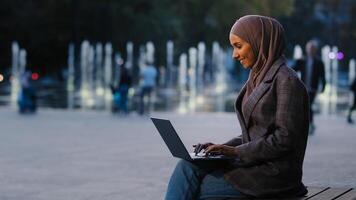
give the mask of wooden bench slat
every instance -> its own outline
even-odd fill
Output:
[[[290,198],[278,199],[281,200],[305,200],[312,197],[313,196],[326,190],[330,188],[328,187],[307,187],[308,191],[309,192],[305,195],[307,196],[301,197],[296,197]],[[271,198],[267,199],[257,199],[260,200],[271,200]],[[230,199],[233,200],[238,200],[236,199]]]
[[[325,191],[326,190],[330,188],[328,187],[307,187],[308,192],[306,196],[307,197],[302,197],[301,200],[308,199],[309,199],[314,196],[320,193]]]
[[[307,195],[303,197],[290,198],[280,199],[278,200],[356,200],[356,191],[351,188],[339,188],[319,187],[307,187],[308,191]],[[250,198],[209,198],[209,200],[254,200],[256,199]],[[272,198],[268,198],[270,199],[257,199],[260,200],[275,200]]]
[[[351,190],[341,196],[335,199],[338,200],[356,200],[356,191],[355,189],[351,189]]]
[[[302,197],[288,198],[282,200],[305,200],[314,196],[330,188],[328,187],[307,187],[308,193],[307,192],[306,196]]]
[[[330,188],[310,198],[306,198],[309,200],[332,200],[346,192],[350,190],[350,188]]]

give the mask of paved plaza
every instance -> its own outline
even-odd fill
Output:
[[[64,110],[42,109],[35,115],[20,115],[13,109],[6,107],[0,107],[0,200],[7,200],[134,200],[138,199],[153,200],[163,199],[168,179],[178,159],[173,158],[148,117],[144,117],[133,114],[127,117],[115,116],[103,111],[70,111]],[[347,125],[344,116],[338,115],[324,116],[318,114],[315,118],[316,124],[315,134],[309,137],[304,168],[304,184],[312,186],[356,187],[356,125]],[[199,113],[182,115],[171,112],[167,113],[151,113],[156,117],[169,118],[176,128],[186,146],[190,149],[192,144],[204,141],[223,142],[239,134],[240,130],[237,119],[234,113]]]

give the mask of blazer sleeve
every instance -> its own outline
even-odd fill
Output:
[[[233,138],[225,143],[222,144],[225,145],[235,147],[242,144],[242,135],[239,136],[234,138]]]
[[[270,127],[274,127],[266,134],[259,138],[236,147],[236,151],[242,165],[252,165],[282,157],[292,151],[298,145],[299,141],[305,139],[304,135],[307,135],[309,119],[308,112],[309,106],[307,93],[305,88],[297,78],[292,76],[293,77],[287,77],[277,85],[276,96],[277,101],[276,104],[276,116],[274,124],[271,124]]]

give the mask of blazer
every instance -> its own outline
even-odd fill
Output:
[[[319,84],[321,83],[322,88],[320,89],[323,91],[325,87],[326,82],[325,75],[325,71],[323,62],[318,57],[314,57],[312,66],[313,66],[310,83],[310,92],[316,92],[318,89]],[[301,72],[301,79],[305,84],[306,80],[306,60],[304,59],[298,59],[300,60],[296,60],[296,62],[294,66],[293,67],[294,70],[298,72]]]
[[[242,107],[242,100],[246,90],[246,84],[241,90],[235,103],[235,109],[242,131],[241,136],[226,143],[235,146],[239,158],[233,163],[232,167],[225,172],[225,179],[229,181],[236,189],[245,194],[257,197],[280,197],[293,196],[298,194],[302,195],[308,192],[302,183],[302,169],[308,136],[309,120],[309,107],[308,94],[303,84],[297,76],[294,70],[286,66],[284,58],[279,58],[272,66],[259,86],[254,89]]]

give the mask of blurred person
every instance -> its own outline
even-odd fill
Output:
[[[354,111],[356,107],[356,77],[355,77],[351,85],[350,84],[350,89],[353,93],[353,103],[349,109],[348,112],[347,118],[347,122],[351,124],[353,123],[352,116],[353,109]]]
[[[139,114],[142,115],[145,113],[149,113],[149,109],[151,105],[151,94],[154,89],[156,85],[157,70],[155,66],[151,63],[147,63],[147,64],[140,72],[140,87],[141,91],[140,96],[139,110]],[[144,100],[147,98],[147,101]]]
[[[313,114],[314,115],[312,107],[319,88],[319,84],[321,84],[321,92],[324,92],[326,82],[325,77],[325,73],[324,64],[317,54],[318,50],[318,44],[315,40],[311,40],[307,42],[305,49],[306,55],[304,58],[296,60],[295,64],[293,67],[294,70],[301,73],[301,79],[304,83],[308,91],[310,104],[310,135],[314,132],[315,127]]]
[[[19,112],[21,113],[25,113],[27,112],[32,113],[36,112],[37,106],[37,102],[36,104],[37,99],[35,90],[32,85],[30,81],[31,81],[31,72],[29,71],[25,71],[21,76],[20,82],[21,84],[21,88],[18,95],[18,99],[17,101],[19,108]]]
[[[125,65],[123,61],[122,62],[119,69],[119,71],[120,75],[119,80],[117,87],[118,88],[112,88],[114,97],[114,105],[113,112],[116,112],[117,108],[118,110],[118,111],[124,114],[128,114],[129,110],[128,109],[128,92],[131,86],[132,82],[132,77],[129,71]]]
[[[286,60],[284,56],[285,44],[284,29],[278,21],[269,17],[254,15],[247,15],[237,20],[231,29],[229,39],[233,49],[232,57],[240,62],[244,68],[250,70],[249,78],[240,92],[235,102],[235,109],[242,131],[241,135],[222,144],[214,144],[210,142],[193,145],[196,154],[205,153],[205,155],[214,154],[229,156],[233,159],[229,162],[209,161],[179,161],[174,170],[169,182],[165,199],[170,200],[206,199],[210,198],[269,197],[273,198],[303,196],[308,192],[302,182],[302,168],[308,136],[309,120],[309,102],[307,90],[295,72],[286,65]]]

